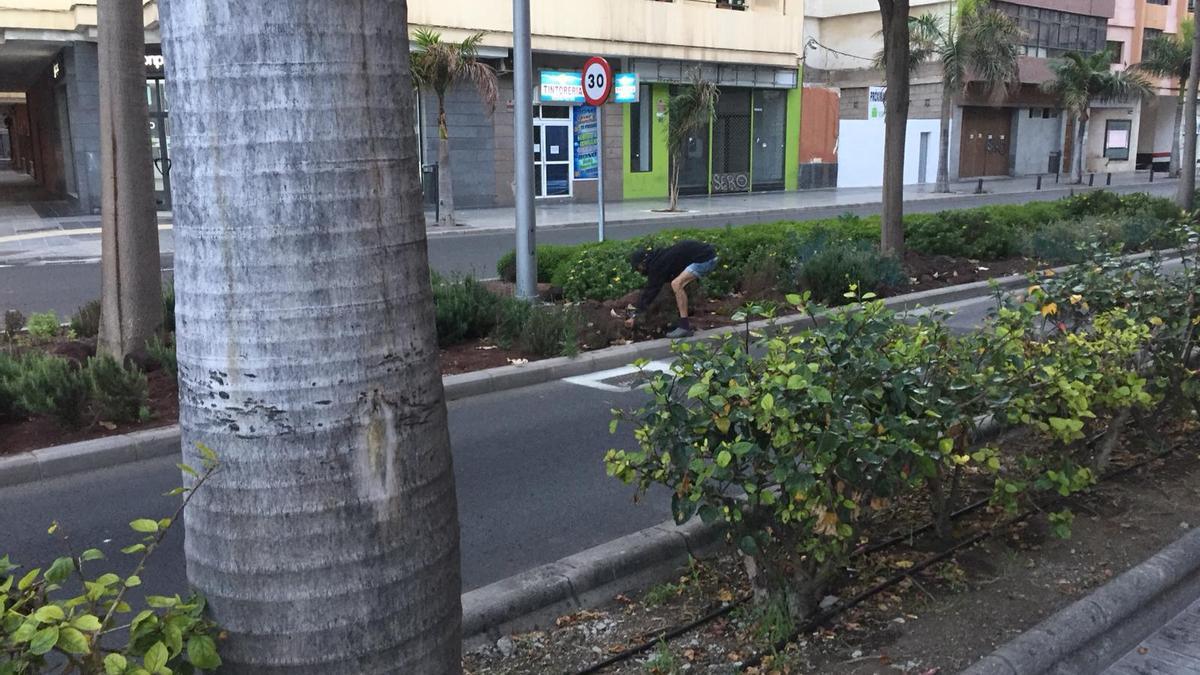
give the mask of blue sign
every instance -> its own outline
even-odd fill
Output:
[[[599,132],[597,107],[582,105],[573,109],[574,131],[573,135],[574,163],[574,179],[578,181],[585,180],[597,180],[599,163]]]
[[[584,98],[581,73],[568,71],[540,71],[540,101],[545,102],[583,104]]]
[[[640,87],[639,76],[635,73],[619,73],[614,76],[614,95],[613,100],[619,104],[639,103],[639,97]]]

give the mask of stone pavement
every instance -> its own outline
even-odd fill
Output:
[[[1104,671],[1102,675],[1200,675],[1200,600],[1197,600],[1179,615],[1145,640],[1113,665]]]
[[[92,261],[100,259],[100,216],[69,214],[65,203],[49,200],[26,175],[0,170],[0,265]],[[878,204],[881,200],[881,188],[845,188],[806,191],[689,197],[680,199],[681,212],[664,213],[665,199],[616,202],[606,205],[607,221],[614,225],[651,224],[664,227],[683,227],[698,219],[762,213],[763,221],[798,216],[797,211]],[[515,217],[513,208],[459,209],[458,219],[462,226],[453,228],[428,227],[430,238],[477,233],[494,233],[515,230]],[[595,226],[598,211],[594,204],[566,202],[539,202],[535,210],[538,230],[567,227]],[[934,193],[932,185],[908,186],[905,191],[905,202],[945,199],[974,194],[978,181],[954,183],[950,195]],[[1037,178],[998,178],[983,181],[984,191],[990,194],[1030,194],[1037,189]],[[171,212],[159,212],[160,250],[165,254],[174,253]],[[1113,174],[1111,186],[1127,188],[1150,184],[1148,172]],[[1043,190],[1048,194],[1067,194],[1072,187],[1049,176],[1043,179]],[[1153,184],[1160,186],[1174,182],[1159,175]],[[1095,176],[1096,188],[1107,184],[1105,175]],[[430,212],[426,222],[435,222]]]

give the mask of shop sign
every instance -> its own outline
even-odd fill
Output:
[[[869,87],[868,92],[868,120],[881,120],[885,118],[886,114],[886,87]]]
[[[614,101],[619,104],[625,104],[638,103],[639,99],[640,85],[638,73],[619,73],[614,76],[615,80],[614,93]]]
[[[145,55],[145,68],[156,71],[161,71],[164,67],[165,63],[163,55]]]
[[[599,126],[597,108],[589,105],[582,105],[572,109],[574,127],[573,134],[574,177],[576,181],[597,180],[599,175]]]
[[[581,73],[572,71],[541,71],[539,87],[540,101],[548,103],[566,103],[583,104],[584,98]]]
[[[726,193],[749,192],[750,188],[750,174],[747,172],[740,172],[736,173],[715,173],[712,177],[712,193]]]

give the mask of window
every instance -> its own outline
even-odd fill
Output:
[[[1123,62],[1124,42],[1114,41],[1108,41],[1106,46],[1111,57],[1111,62],[1115,64],[1121,63]]]
[[[1162,36],[1164,31],[1151,28],[1145,28],[1143,36],[1143,43],[1144,45]]]
[[[1111,119],[1106,121],[1104,156],[1109,159],[1123,161],[1129,159],[1130,139],[1132,124],[1132,120],[1115,120]]]
[[[1165,6],[1169,4],[1170,0],[1147,0],[1147,4],[1156,5],[1160,5]]]
[[[1014,18],[1024,33],[1022,54],[1042,58],[1059,56],[1068,51],[1091,53],[1099,52],[1106,46],[1107,19],[1099,17],[1015,4],[1009,2],[999,1],[993,4],[999,10]]]
[[[642,173],[652,171],[653,128],[655,119],[654,110],[654,105],[651,85],[640,85],[639,102],[630,104],[630,139],[631,161],[630,172],[635,173]]]
[[[1059,115],[1058,110],[1053,108],[1044,108],[1042,111],[1042,119],[1057,119]]]

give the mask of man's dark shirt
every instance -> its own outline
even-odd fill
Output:
[[[644,264],[645,268],[644,273],[648,279],[637,304],[637,310],[645,310],[660,292],[662,286],[674,280],[690,265],[710,261],[716,257],[716,250],[709,244],[691,240],[684,240],[668,248],[652,251],[647,257]]]

